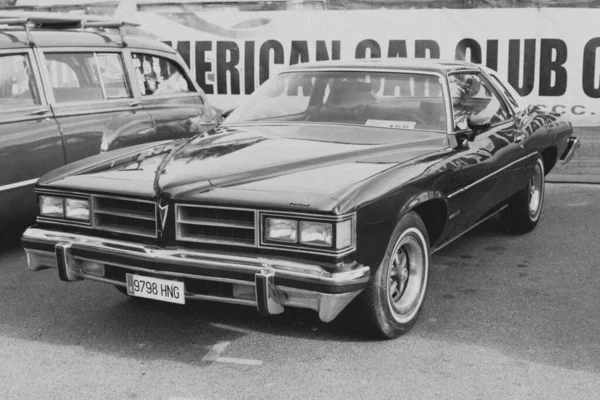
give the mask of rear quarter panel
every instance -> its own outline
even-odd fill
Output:
[[[572,124],[561,118],[559,114],[545,112],[536,107],[531,107],[519,116],[521,120],[521,128],[526,138],[525,146],[527,154],[538,153],[542,154],[546,150],[550,148],[556,148],[556,157],[551,164],[553,166],[566,148],[568,139],[573,133]],[[531,158],[531,164],[535,164],[535,159]],[[544,172],[548,173],[552,169],[548,169]]]

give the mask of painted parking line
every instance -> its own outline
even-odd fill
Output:
[[[169,397],[168,400],[219,400],[222,398],[210,397],[196,397],[192,398],[186,397]]]
[[[209,351],[202,359],[203,361],[216,362],[235,364],[242,365],[249,365],[258,366],[262,365],[262,361],[258,360],[227,357],[220,357],[220,355],[231,342],[225,341],[221,341],[214,345]]]
[[[227,330],[239,333],[251,334],[256,332],[251,330],[232,326],[220,323],[211,323],[210,325],[216,328]]]

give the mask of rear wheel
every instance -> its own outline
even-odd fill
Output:
[[[363,299],[365,316],[376,334],[389,339],[395,338],[409,331],[416,321],[421,311],[426,292],[430,262],[429,241],[424,223],[415,212],[409,212],[398,222],[392,234],[384,257],[378,269],[372,277],[368,286],[365,290]]]
[[[543,203],[545,191],[545,173],[543,161],[540,156],[536,162],[533,175],[529,178],[527,186],[513,196],[509,201],[508,207],[501,212],[501,219],[505,227],[508,232],[520,234],[532,231],[536,226],[540,219]]]

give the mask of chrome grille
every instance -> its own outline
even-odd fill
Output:
[[[141,236],[152,237],[156,237],[157,233],[156,224],[156,202],[115,197],[103,196],[93,196],[93,226],[98,229]]]
[[[185,205],[176,205],[176,238],[180,240],[196,242],[234,245],[253,246],[257,246],[257,212],[254,210],[207,206]]]

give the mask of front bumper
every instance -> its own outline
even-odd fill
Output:
[[[348,270],[331,273],[316,265],[256,256],[241,256],[181,248],[164,248],[136,243],[42,229],[34,226],[26,230],[22,238],[29,269],[57,268],[59,276],[64,281],[88,279],[126,287],[125,274],[130,273],[186,281],[186,298],[247,305],[256,307],[261,313],[269,315],[281,313],[286,306],[312,309],[318,312],[321,320],[327,322],[333,320],[367,285],[370,273],[369,267],[356,264]],[[211,285],[220,287],[220,291],[207,290]]]

